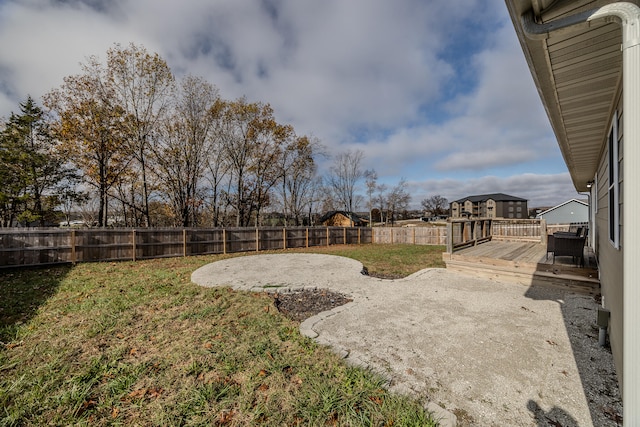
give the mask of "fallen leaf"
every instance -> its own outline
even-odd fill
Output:
[[[382,398],[381,398],[378,396],[371,396],[369,399],[375,403],[379,405],[381,405],[383,402]]]
[[[85,409],[89,409],[95,407],[97,404],[96,400],[90,399],[84,402],[83,403],[83,408]]]
[[[12,349],[20,346],[25,342],[21,341],[20,342],[14,343],[5,344],[5,347],[8,349]]]
[[[147,389],[143,388],[134,391],[128,394],[128,397],[135,398],[143,398],[145,395],[147,391]]]
[[[132,356],[136,355],[137,351],[137,349],[136,348],[132,348],[129,353],[130,356]]]
[[[259,373],[259,376],[263,377],[267,375],[267,371],[263,369],[263,371],[262,369]]]
[[[119,414],[119,409],[117,407],[113,407],[111,413],[111,417],[116,419]]]
[[[265,384],[261,384],[257,389],[260,391],[264,391],[263,392],[268,390],[269,388],[269,386]]]
[[[234,414],[233,410],[229,411],[223,411],[218,415],[218,419],[219,423],[223,424],[227,424],[231,422],[233,418]]]
[[[82,415],[82,414],[88,410],[92,409],[97,405],[97,401],[94,400],[90,398],[83,402],[81,407],[78,408],[75,415],[78,416]]]
[[[152,398],[156,398],[160,396],[164,390],[161,388],[151,388],[153,389],[149,389],[149,397]]]
[[[210,349],[212,348],[212,344],[209,342],[208,342],[204,344],[204,348],[209,349]]]

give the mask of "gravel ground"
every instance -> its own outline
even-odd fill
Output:
[[[469,277],[441,269],[425,269],[404,279],[388,280],[361,275],[362,265],[352,259],[319,254],[279,254],[234,258],[207,265],[193,273],[192,281],[204,286],[231,286],[236,289],[273,292],[275,302],[283,312],[297,315],[299,320],[313,314],[301,323],[301,331],[321,344],[330,346],[350,363],[367,366],[386,376],[392,390],[433,402],[454,413],[460,426],[621,426],[622,409],[610,350],[598,346],[595,324],[596,301],[588,296],[547,288],[517,285]]]

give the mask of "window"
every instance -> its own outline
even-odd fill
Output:
[[[609,239],[611,243],[615,248],[619,248],[619,220],[620,216],[619,209],[619,146],[620,142],[618,138],[618,123],[617,112],[614,116],[608,138],[608,203]]]

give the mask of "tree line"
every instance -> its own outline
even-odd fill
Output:
[[[144,47],[131,44],[125,47],[116,45],[107,51],[105,63],[94,56],[82,64],[80,74],[65,77],[62,85],[45,94],[42,108],[30,97],[20,104],[20,110],[0,125],[0,226],[31,225],[41,226],[71,219],[73,213],[81,212],[85,223],[103,227],[110,225],[143,227],[152,226],[212,227],[225,226],[261,226],[266,211],[278,212],[284,225],[309,224],[314,213],[335,210],[355,211],[364,201],[358,193],[360,181],[366,180],[367,206],[370,212],[375,208],[392,219],[410,203],[405,179],[392,188],[377,184],[375,172],[361,170],[364,152],[348,151],[336,156],[326,177],[318,176],[318,158],[328,156],[318,138],[297,134],[291,125],[278,123],[269,104],[245,99],[224,100],[214,85],[203,78],[189,75],[177,81],[167,64],[158,54],[148,52]]]

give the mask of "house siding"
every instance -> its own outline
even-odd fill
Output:
[[[601,289],[604,307],[611,311],[610,326],[609,330],[611,347],[620,384],[622,382],[623,364],[623,251],[624,243],[622,239],[623,218],[620,214],[620,248],[616,249],[609,239],[609,204],[608,191],[609,185],[608,144],[604,144],[605,149],[601,156],[597,173],[597,210],[595,216],[596,230],[596,245],[595,249],[599,262]],[[618,156],[619,166],[619,175],[620,195],[619,199],[620,211],[622,213],[622,187],[623,145],[621,143]],[[619,100],[617,109],[619,122],[619,137],[622,137],[622,104]]]
[[[583,204],[577,201],[573,200],[565,204],[538,216],[541,218],[546,220],[547,224],[563,224],[589,222],[589,209],[588,205]]]

